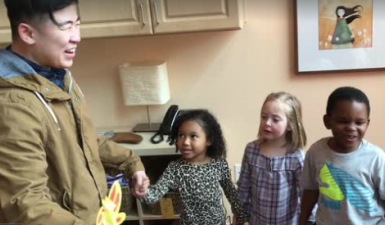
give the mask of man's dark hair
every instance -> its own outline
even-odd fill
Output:
[[[47,15],[54,24],[59,25],[55,19],[53,15],[54,12],[63,9],[72,4],[78,4],[78,0],[4,0],[5,5],[7,9],[7,12],[11,27],[12,35],[13,39],[18,39],[18,27],[20,23],[27,23],[31,24],[45,18]]]
[[[340,87],[333,91],[330,95],[328,99],[327,104],[326,112],[328,116],[331,116],[331,114],[334,109],[337,102],[343,100],[347,100],[351,102],[356,101],[354,102],[364,103],[366,106],[368,114],[368,118],[370,114],[370,105],[369,100],[365,93],[358,89],[353,87]]]
[[[226,146],[225,142],[220,125],[217,120],[209,111],[205,110],[190,110],[183,114],[176,120],[175,124],[172,128],[171,135],[170,133],[168,141],[171,145],[176,144],[178,137],[179,129],[184,122],[190,121],[194,121],[198,123],[203,129],[206,135],[207,140],[212,143],[207,148],[207,155],[213,158],[226,158]]]

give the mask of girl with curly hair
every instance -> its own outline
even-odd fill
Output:
[[[154,186],[150,186],[146,195],[142,200],[147,203],[154,203],[157,201],[170,190],[177,192],[180,196],[182,204],[181,221],[181,225],[224,225],[226,216],[223,209],[221,187],[230,203],[238,223],[242,224],[247,221],[247,216],[243,208],[234,185],[231,180],[230,171],[226,159],[226,147],[221,128],[215,117],[211,113],[206,110],[190,110],[180,116],[173,127],[169,139],[170,144],[175,144],[177,151],[181,152],[182,158],[170,163],[163,174]]]

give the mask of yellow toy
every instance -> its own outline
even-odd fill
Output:
[[[122,192],[121,187],[118,181],[115,181],[112,186],[107,197],[103,200],[102,201],[102,205],[99,211],[97,216],[96,225],[119,225],[123,223],[126,217],[126,213],[119,213],[121,205],[122,196]]]

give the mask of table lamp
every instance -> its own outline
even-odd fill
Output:
[[[160,63],[147,63],[125,64],[119,66],[119,71],[123,94],[124,102],[126,106],[144,105],[146,106],[148,123],[138,124],[133,129],[134,132],[149,132],[158,131],[160,124],[158,123],[152,123],[150,116],[149,105],[161,105],[167,103],[170,99],[170,94],[166,62]]]

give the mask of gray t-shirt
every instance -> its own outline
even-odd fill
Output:
[[[350,153],[338,153],[330,149],[327,144],[328,138],[323,138],[312,145],[306,155],[301,183],[302,187],[309,190],[319,190],[318,208],[316,218],[317,225],[331,225],[336,224],[353,225],[370,225],[385,224],[384,213],[385,185],[385,154],[383,150],[376,146],[364,140],[362,142],[358,149]]]

